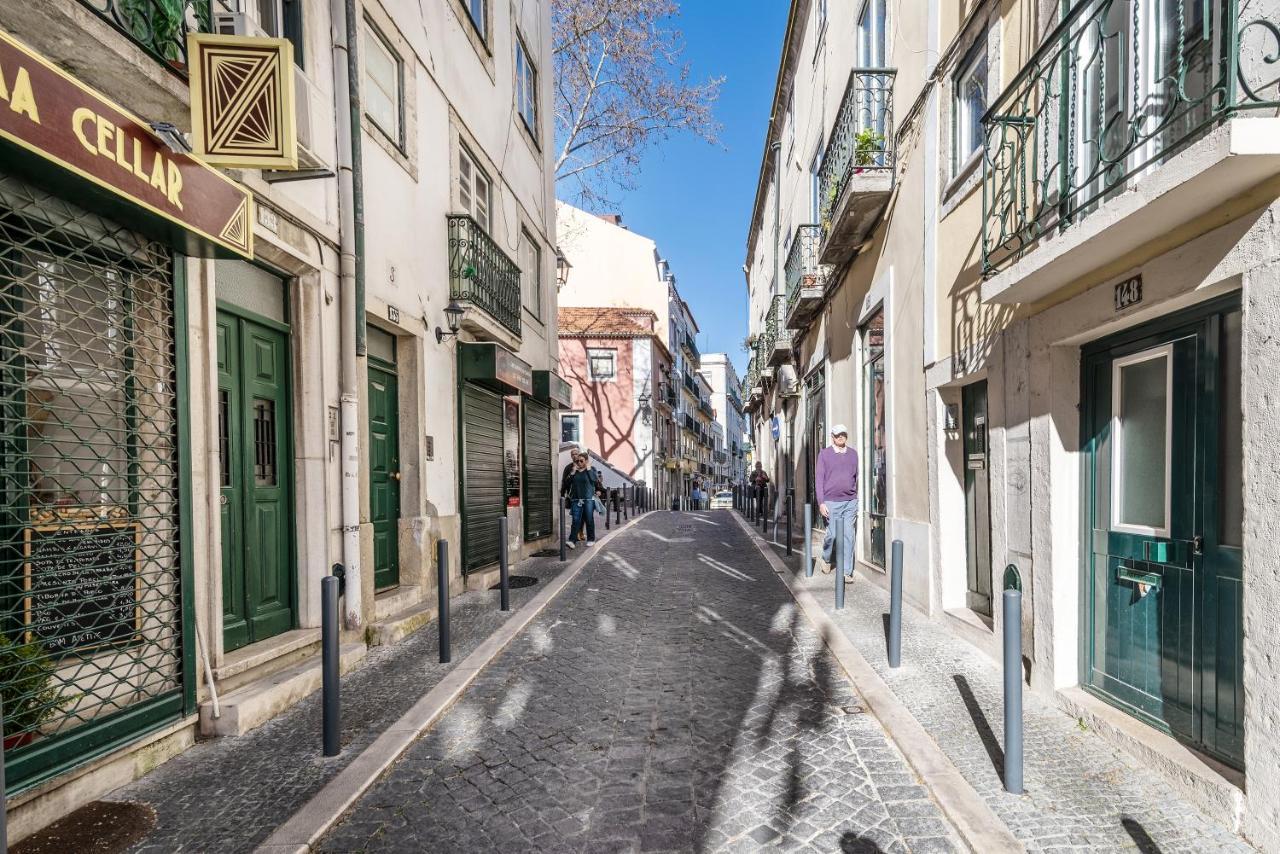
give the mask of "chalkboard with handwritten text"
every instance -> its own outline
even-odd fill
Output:
[[[40,643],[48,653],[68,653],[134,640],[140,630],[138,550],[138,529],[134,523],[96,523],[91,524],[36,526],[25,530],[25,606],[28,640]]]

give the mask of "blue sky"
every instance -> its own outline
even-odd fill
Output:
[[[676,26],[683,31],[686,44],[685,57],[692,65],[694,79],[725,76],[715,114],[722,127],[719,148],[690,137],[675,136],[648,152],[634,191],[620,197],[620,210],[629,229],[654,239],[677,277],[678,287],[694,313],[701,330],[697,343],[702,353],[727,352],[741,374],[748,358],[740,346],[747,333],[747,306],[744,275],[745,243],[789,3],[778,0],[741,0],[729,5],[717,0],[684,0]]]

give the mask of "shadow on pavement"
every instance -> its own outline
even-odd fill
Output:
[[[953,678],[966,708],[974,723],[975,728],[999,778],[1003,783],[1004,767],[1004,755],[1002,747],[979,704],[965,676],[956,673]]]
[[[1139,822],[1128,816],[1124,816],[1121,820],[1122,826],[1135,843],[1139,852],[1143,854],[1161,854],[1161,849]]]
[[[840,851],[844,854],[883,854],[883,849],[876,841],[857,835],[851,831],[845,833],[840,839]]]

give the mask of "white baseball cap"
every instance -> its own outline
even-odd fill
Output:
[[[842,434],[848,435],[848,428],[843,424],[836,424],[832,426],[830,433],[834,436]]]

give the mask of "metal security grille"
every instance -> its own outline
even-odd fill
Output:
[[[526,540],[534,540],[548,535],[552,532],[554,492],[552,480],[551,411],[548,406],[525,397],[524,404],[523,445],[523,476],[524,534]]]
[[[164,715],[180,711],[183,676],[179,570],[177,380],[174,334],[173,259],[169,251],[111,222],[0,173],[0,537],[0,580],[3,584],[0,663],[7,773],[11,791],[128,738]]]

